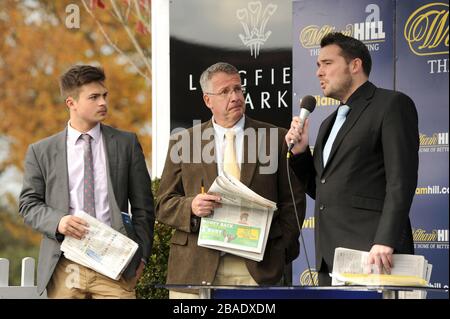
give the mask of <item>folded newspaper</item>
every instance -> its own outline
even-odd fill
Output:
[[[225,173],[218,176],[207,192],[221,195],[221,201],[222,207],[214,209],[214,213],[201,219],[198,241],[198,245],[209,248],[218,250],[257,261],[261,261],[263,257],[273,216],[273,212],[277,209],[276,203],[266,199],[250,189],[235,178]]]
[[[374,265],[367,265],[367,260],[369,252],[339,247],[335,249],[332,278],[332,285],[360,285],[393,286],[427,287],[429,281],[431,276],[432,266],[422,255],[397,254],[393,254],[393,266],[390,274],[379,273]],[[412,291],[403,293],[404,298],[423,298],[427,295],[425,291]]]
[[[69,236],[65,236],[61,246],[61,250],[66,258],[96,271],[114,280],[119,280],[122,273],[131,260],[138,248],[138,244],[132,240],[86,213],[82,211],[78,211],[74,215],[83,219],[89,224],[89,232],[83,239],[79,240]]]

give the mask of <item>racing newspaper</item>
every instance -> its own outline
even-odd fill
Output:
[[[350,284],[359,285],[373,285],[423,287],[427,287],[429,281],[431,276],[432,266],[422,255],[397,254],[393,254],[393,266],[390,274],[386,274],[380,273],[374,265],[367,265],[367,260],[369,252],[338,247],[335,251],[333,266],[332,281],[332,286]],[[399,298],[404,299],[424,299],[426,296],[426,291],[422,290],[414,290],[410,291],[400,291]]]
[[[214,213],[201,219],[198,241],[198,245],[236,255],[257,261],[261,261],[263,257],[274,212],[277,208],[276,203],[266,199],[251,190],[234,177],[225,173],[216,178],[208,193],[215,193],[221,196],[221,201],[222,207],[214,209]]]
[[[83,219],[89,224],[89,232],[83,239],[79,240],[69,236],[65,236],[61,246],[61,250],[66,258],[96,271],[114,280],[119,280],[122,273],[131,260],[138,248],[138,244],[124,235],[86,213],[82,211],[78,211],[74,215]]]

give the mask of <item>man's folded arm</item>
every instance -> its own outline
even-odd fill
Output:
[[[19,197],[19,213],[24,218],[24,222],[29,225],[35,230],[43,234],[52,239],[62,241],[62,235],[60,233],[57,239],[57,230],[60,219],[69,213],[51,207],[45,204],[45,180],[40,166],[37,160],[35,150],[32,144],[30,145],[26,154],[25,161],[23,187]]]

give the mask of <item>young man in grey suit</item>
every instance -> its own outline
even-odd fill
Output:
[[[312,157],[308,144],[309,120],[301,130],[298,117],[294,117],[285,142],[294,141],[292,166],[297,176],[307,184],[307,192],[315,201],[315,237],[316,267],[319,272],[319,285],[331,285],[331,279],[328,273],[332,271],[335,248],[340,247],[369,251],[368,266],[376,265],[374,271],[389,273],[392,266],[392,253],[414,254],[414,249],[409,212],[417,183],[419,138],[418,129],[418,115],[413,101],[403,93],[379,88],[368,81],[372,63],[368,48],[360,41],[339,33],[331,33],[323,38],[317,62],[318,68],[317,73],[324,95],[341,101],[341,106],[321,123]]]
[[[205,104],[212,111],[212,119],[182,132],[180,136],[171,139],[168,153],[158,193],[157,216],[158,220],[175,228],[175,232],[172,238],[169,258],[167,283],[182,285],[209,283],[215,285],[243,285],[278,284],[282,277],[285,265],[293,261],[299,255],[299,228],[303,223],[305,208],[305,198],[304,189],[293,176],[292,181],[293,189],[296,194],[297,218],[289,190],[285,157],[287,150],[284,140],[286,130],[266,123],[254,120],[244,115],[245,109],[244,94],[239,73],[235,67],[227,63],[219,62],[206,69],[200,79]],[[220,203],[220,194],[205,194],[201,192],[203,179],[206,191],[211,186],[217,176],[224,171],[233,175],[249,188],[264,197],[277,203],[277,210],[274,214],[263,259],[258,262],[197,245],[199,218],[210,215]],[[173,288],[170,292],[170,298],[198,298],[198,291]],[[226,149],[233,150],[230,155]]]
[[[30,145],[26,154],[23,187],[20,196],[19,210],[26,224],[43,234],[38,265],[38,291],[41,295],[46,288],[48,297],[53,298],[135,298],[135,286],[142,273],[151,251],[153,239],[154,216],[153,197],[151,191],[151,183],[141,146],[135,134],[118,130],[100,123],[107,117],[107,90],[105,86],[105,75],[101,68],[85,65],[72,66],[62,77],[60,83],[61,91],[70,114],[70,119],[66,128],[57,134]],[[89,231],[88,224],[82,219],[73,215],[78,210],[84,211],[138,243],[139,248],[118,282],[83,266],[66,259],[60,250],[61,243],[65,236],[69,236],[80,239]],[[131,225],[122,217],[122,213],[128,213],[129,203],[131,207]]]

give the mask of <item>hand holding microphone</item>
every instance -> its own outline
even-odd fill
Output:
[[[291,127],[287,134],[285,138],[286,142],[288,145],[288,158],[291,151],[295,155],[299,153],[303,153],[309,145],[308,142],[309,121],[307,121],[308,116],[315,110],[316,100],[312,95],[308,95],[303,97],[300,104],[300,113],[298,117],[294,117],[291,123]]]

